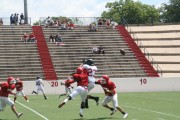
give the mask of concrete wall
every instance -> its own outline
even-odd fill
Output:
[[[180,78],[178,77],[164,77],[166,78],[161,77],[159,78],[121,78],[111,79],[116,85],[117,89],[116,87],[117,92],[145,92],[166,91],[180,91]],[[45,86],[45,92],[48,94],[60,94],[65,92],[64,86],[62,86],[61,87],[60,82],[64,82],[62,81],[43,81],[43,83]],[[24,90],[27,95],[31,94],[32,90],[36,90],[35,81],[25,81],[24,84]],[[101,93],[103,92],[102,88],[98,85],[96,85],[96,87],[90,92],[95,93]],[[76,83],[75,83],[71,85],[73,86],[76,87]]]

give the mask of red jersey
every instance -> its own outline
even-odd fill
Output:
[[[35,38],[34,34],[31,33],[29,36],[30,40],[31,39]]]
[[[23,37],[24,39],[28,38],[28,35],[24,35]]]
[[[77,82],[77,86],[88,86],[88,75],[86,74],[74,74],[73,77],[76,82]]]
[[[72,27],[74,28],[74,25],[75,24],[71,23],[67,26]]]
[[[106,84],[101,84],[101,81],[100,83],[101,80],[99,80],[96,82],[102,86],[102,88],[108,88],[106,89],[110,90],[114,92],[112,94],[105,92],[105,95],[110,96],[114,96],[112,95],[116,94],[115,88],[116,88],[115,84],[111,81],[107,81],[109,82]]]
[[[21,91],[23,88],[23,82],[22,81],[18,81],[15,85],[16,89],[16,91]]]
[[[66,80],[65,81],[65,85],[66,87],[70,87],[70,84],[74,83],[74,80],[68,80],[70,79]]]
[[[82,67],[83,69],[83,73],[87,75],[89,75],[88,70]]]
[[[15,89],[15,85],[14,84],[10,85],[6,82],[0,84],[2,85],[0,91],[0,96],[4,97],[8,97],[11,92]]]

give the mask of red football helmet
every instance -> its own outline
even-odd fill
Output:
[[[8,77],[7,81],[9,85],[10,84],[15,84],[16,82],[14,78],[15,77]]]
[[[102,77],[105,81],[106,79],[106,84],[109,80],[109,76],[107,75],[103,75]]]
[[[78,67],[76,70],[77,75],[78,74],[82,74],[83,72],[83,68],[82,67]]]

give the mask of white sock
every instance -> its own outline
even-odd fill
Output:
[[[68,100],[68,98],[67,98],[62,102],[65,102],[65,104]]]
[[[83,113],[83,109],[81,107],[80,112],[82,115]]]

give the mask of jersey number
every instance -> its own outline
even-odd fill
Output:
[[[89,68],[88,71],[88,75],[90,76],[94,76],[96,71],[96,70]]]

